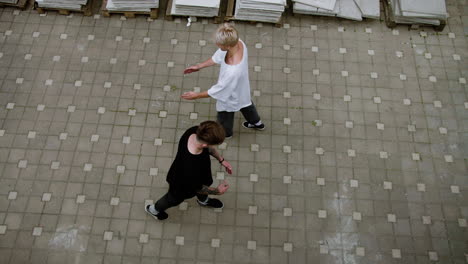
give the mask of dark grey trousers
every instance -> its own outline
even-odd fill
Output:
[[[225,131],[226,137],[232,136],[233,134],[233,130],[234,116],[235,112],[231,112],[223,111],[217,113],[217,121],[224,127]],[[240,111],[248,123],[249,122],[250,124],[254,124],[260,121],[260,116],[259,116],[255,106],[252,101],[252,104],[248,106],[241,109],[240,110]]]
[[[172,193],[169,191],[155,203],[155,209],[159,212],[161,212],[167,210],[168,208],[176,206],[183,202],[185,200],[190,198],[181,198],[176,196]],[[205,201],[208,196],[209,195],[196,194],[197,198],[201,201]]]

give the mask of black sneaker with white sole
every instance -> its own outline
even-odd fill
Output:
[[[201,202],[201,201],[197,199],[197,203],[202,206],[210,207],[219,209],[224,207],[224,204],[219,200],[215,198],[208,198],[208,201],[204,202]]]
[[[259,125],[251,124],[250,123],[246,121],[247,122],[243,122],[243,127],[250,129],[263,130],[265,129],[265,125],[263,123]]]
[[[145,211],[149,214],[154,218],[158,220],[164,220],[168,218],[168,214],[167,213],[163,211],[156,214],[151,213],[149,209],[150,205],[146,205],[145,207]]]

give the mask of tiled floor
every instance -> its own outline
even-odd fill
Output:
[[[448,7],[451,17],[445,31],[436,34],[430,27],[411,31],[405,25],[390,31],[382,21],[367,20],[360,23],[328,18],[287,16],[283,29],[261,24],[236,23],[242,37],[248,45],[253,98],[268,129],[261,132],[247,131],[240,126],[241,116],[237,114],[234,138],[218,147],[234,168],[233,177],[224,173],[216,161],[212,163],[215,179],[227,179],[232,188],[222,198],[226,207],[218,211],[201,208],[192,199],[168,211],[169,219],[160,223],[144,213],[143,206],[157,199],[167,190],[166,173],[175,154],[178,138],[185,129],[204,120],[215,118],[214,100],[183,101],[179,98],[183,91],[208,89],[217,79],[216,67],[185,76],[181,73],[186,66],[207,58],[216,50],[210,39],[216,26],[209,21],[200,21],[187,28],[186,21],[148,21],[143,16],[134,19],[73,16],[67,17],[51,12],[42,17],[33,10],[20,12],[10,8],[0,9],[0,263],[165,263],[217,263],[333,263],[397,263],[414,264],[424,263],[459,264],[468,262],[468,175],[467,171],[468,103],[466,79],[468,75],[467,14],[466,1],[449,0]]]

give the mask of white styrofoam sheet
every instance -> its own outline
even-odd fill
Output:
[[[173,15],[194,16],[201,17],[213,17],[219,15],[219,4],[220,0],[210,0],[205,2],[200,0],[191,2],[182,0],[175,0],[172,2],[171,13]],[[203,2],[210,6],[217,4],[212,2],[217,2],[218,7],[211,7],[203,6]],[[187,5],[178,5],[179,1],[184,4],[189,4]],[[191,3],[198,4],[196,5],[202,4],[202,6],[191,5]]]
[[[293,4],[293,11],[294,13],[303,14],[315,15],[324,16],[337,16],[335,15],[337,14],[332,11],[327,10],[309,6],[308,5],[304,5],[296,2],[296,3]]]
[[[331,11],[334,9],[335,5],[337,0],[294,0],[294,2],[301,3],[301,4],[310,6]]]
[[[174,0],[175,3],[176,1],[176,5],[192,6],[199,7],[218,8],[219,8],[220,4],[220,0]]]
[[[402,12],[408,12],[421,13],[439,15],[446,15],[447,13],[445,2],[445,0],[399,0],[400,4],[400,8]]]
[[[115,11],[129,11],[150,12],[152,7],[153,8],[158,8],[159,6],[159,1],[157,0],[138,0],[138,1],[108,0],[106,5],[106,9],[108,10]]]
[[[339,3],[339,11],[337,14],[338,17],[359,21],[362,21],[362,17],[361,12],[358,7],[354,1],[355,0],[338,0],[337,3]]]
[[[395,20],[396,23],[409,24],[422,24],[437,25],[435,26],[440,25],[440,21],[437,19],[414,18],[410,17],[404,17],[401,12],[399,0],[390,0],[390,3],[392,6],[393,11]]]
[[[378,0],[354,0],[354,1],[360,10],[362,14],[362,17],[374,18],[376,19],[380,18],[380,1]]]

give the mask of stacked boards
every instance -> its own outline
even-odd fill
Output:
[[[106,7],[107,11],[126,11],[147,12],[151,12],[151,9],[154,9],[159,7],[159,0],[107,0]]]
[[[170,15],[174,15],[200,17],[215,17],[219,15],[220,4],[220,0],[172,0],[170,8]]]
[[[293,12],[295,13],[302,14],[337,17],[359,21],[360,21],[364,18],[380,19],[380,5],[379,0],[293,0]]]
[[[78,11],[82,10],[83,7],[86,6],[88,0],[36,0],[36,3],[39,8],[54,9],[73,10]]]
[[[19,1],[17,0],[0,0],[0,3],[11,4],[15,4]]]
[[[389,0],[386,7],[389,9],[386,13],[388,15],[392,18],[394,23],[405,24],[424,24],[438,26],[445,23],[445,21],[448,17],[445,0]]]
[[[233,19],[240,20],[253,21],[273,23],[279,23],[286,6],[286,0],[237,0],[235,6],[235,10],[234,14]]]

